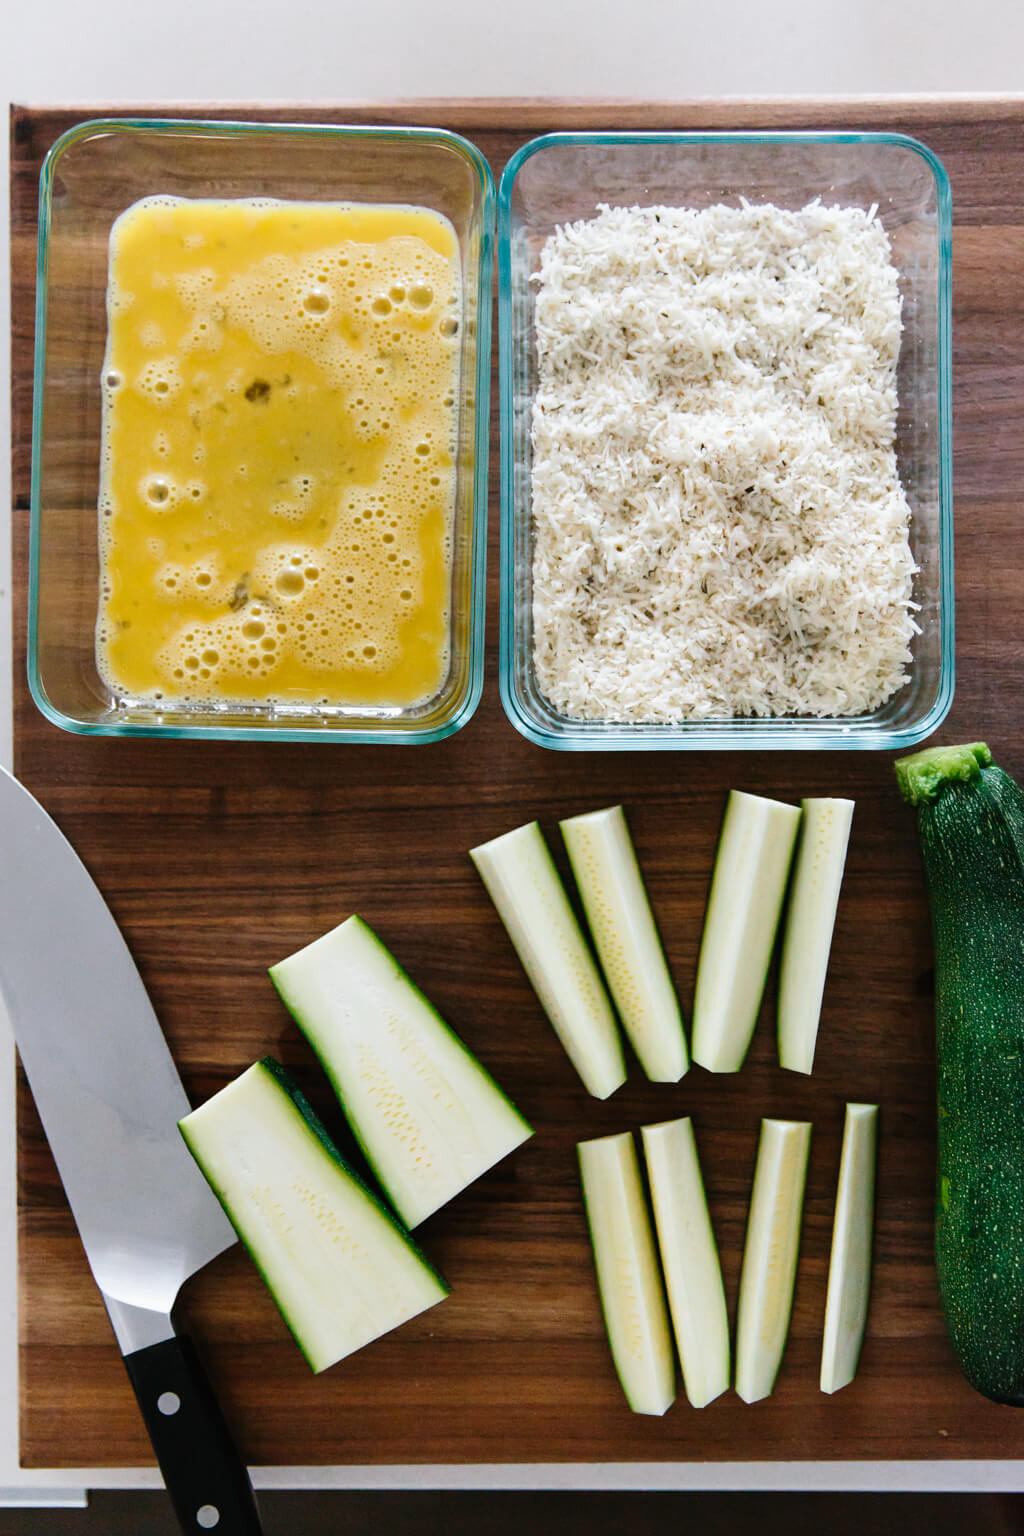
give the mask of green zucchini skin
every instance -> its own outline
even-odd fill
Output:
[[[932,915],[936,960],[938,1151],[935,1250],[940,1296],[952,1344],[966,1379],[980,1392],[999,1403],[1024,1407],[1024,803],[1019,790],[980,744],[967,749],[934,749],[904,763],[922,763],[934,782],[896,768],[906,797],[918,802],[918,827]],[[964,752],[974,755],[972,772]]]

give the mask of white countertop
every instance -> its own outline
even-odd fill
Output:
[[[275,0],[214,0],[186,12],[161,0],[105,0],[101,27],[93,7],[71,0],[23,7],[7,22],[0,67],[6,101],[22,103],[343,102],[454,96],[551,96],[683,99],[701,97],[1015,93],[1022,89],[1024,11],[1001,0],[855,0],[841,8],[803,0],[716,0],[716,4],[662,0],[520,0],[513,19],[502,22],[479,0],[436,0],[430,7],[403,0],[301,0],[283,10]],[[1024,1488],[1024,1463],[949,1462],[567,1467],[260,1469],[254,1479],[262,1487],[804,1488],[996,1491]],[[138,1470],[21,1471],[17,1459],[16,1324],[13,1051],[0,1036],[0,1503],[81,1503],[86,1488],[157,1486],[158,1473]],[[0,762],[10,764],[9,529],[6,509],[0,513]],[[9,381],[5,366],[0,382],[0,456],[9,463]],[[0,318],[8,316],[6,198],[0,266]],[[0,166],[6,186],[7,137],[0,146]]]

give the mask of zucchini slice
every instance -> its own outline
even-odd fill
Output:
[[[564,1048],[589,1093],[604,1100],[627,1079],[622,1044],[608,994],[578,924],[538,823],[532,822],[469,851],[541,1003]]]
[[[559,822],[598,956],[624,1030],[649,1080],[675,1083],[688,1071],[688,1054],[680,1009],[621,804]]]
[[[812,1127],[810,1123],[765,1119],[762,1124],[744,1248],[737,1318],[736,1391],[745,1402],[752,1403],[771,1394],[781,1361],[789,1327],[798,1257],[805,1180]]]
[[[694,1408],[704,1407],[727,1389],[730,1383],[730,1344],[727,1308],[718,1252],[711,1224],[690,1117],[642,1127],[642,1137],[654,1210],[659,1249],[687,1398]]]
[[[936,1035],[938,1107],[935,1253],[940,1297],[948,1332],[962,1372],[975,1389],[997,1402],[1024,1407],[1024,1333],[1022,1303],[1024,1264],[1024,947],[1024,799],[1015,783],[997,766],[984,742],[926,749],[896,762],[895,770],[904,798],[917,808],[917,825],[931,910],[935,955]]]
[[[258,1268],[313,1371],[319,1372],[442,1300],[449,1293],[443,1281],[395,1221],[344,1162],[316,1115],[276,1062],[266,1057],[179,1122],[183,1138]]]
[[[409,1227],[416,1226],[532,1135],[530,1126],[407,976],[367,924],[355,915],[269,970],[276,989],[322,1062],[364,1152],[401,1219]]]
[[[627,1132],[577,1144],[582,1185],[606,1330],[616,1370],[629,1405],[634,1412],[662,1416],[675,1400],[674,1358],[664,1295],[633,1136]]]
[[[834,1218],[822,1352],[820,1383],[822,1392],[833,1393],[854,1380],[865,1329],[870,1291],[878,1110],[878,1105],[847,1103],[845,1113],[844,1130]]]
[[[731,790],[724,817],[713,874],[698,965],[693,1012],[692,1058],[713,1073],[738,1071],[747,1053],[762,999],[784,897],[801,811],[792,805]]]
[[[829,957],[855,802],[842,798],[803,799],[801,828],[785,924],[779,976],[778,1013],[778,1049],[780,1066],[790,1070],[811,1074]]]

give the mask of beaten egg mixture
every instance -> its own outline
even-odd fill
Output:
[[[461,298],[456,233],[443,217],[419,208],[153,197],[128,208],[113,227],[110,246],[107,349],[104,366],[100,524],[101,586],[96,648],[100,674],[115,694],[144,702],[403,707],[431,698],[444,682],[449,656],[449,597]]]

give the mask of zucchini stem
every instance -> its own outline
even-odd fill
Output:
[[[992,755],[986,743],[976,743],[928,748],[896,761],[894,767],[901,794],[909,804],[916,806],[933,802],[947,782],[969,782],[978,777],[981,769],[992,765]]]

